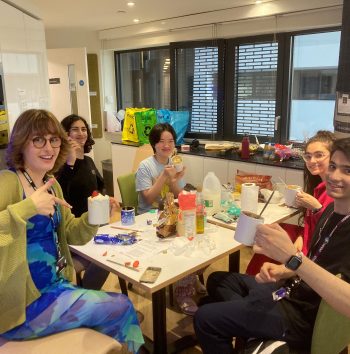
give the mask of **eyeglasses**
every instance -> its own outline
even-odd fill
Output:
[[[317,152],[313,153],[304,153],[302,156],[303,160],[306,162],[311,162],[312,158],[313,159],[317,162],[321,161],[329,157],[329,154],[327,154],[323,152]]]
[[[87,133],[87,128],[85,127],[80,128],[78,127],[74,127],[69,129],[70,133],[74,133],[76,134],[80,132],[83,133]]]
[[[32,142],[34,147],[39,149],[45,147],[47,142],[48,141],[49,141],[52,148],[58,148],[60,147],[62,142],[60,137],[52,137],[48,139],[42,136],[37,136],[32,139]]]

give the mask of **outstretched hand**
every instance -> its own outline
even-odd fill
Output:
[[[55,181],[55,179],[51,177],[44,185],[40,187],[34,192],[32,193],[30,197],[35,205],[37,210],[38,214],[42,215],[49,216],[54,214],[55,210],[54,206],[57,204],[61,205],[65,207],[72,208],[66,201],[59,198],[49,193],[50,188],[51,188]]]

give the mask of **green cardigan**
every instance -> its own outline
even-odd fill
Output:
[[[0,315],[0,334],[5,332],[19,325],[25,321],[25,311],[27,306],[40,297],[40,293],[34,284],[30,274],[26,252],[27,248],[26,229],[27,220],[38,213],[31,198],[23,199],[24,191],[16,173],[4,169],[0,174]],[[59,206],[62,217],[58,231],[58,236],[62,253],[66,257],[68,264],[64,274],[67,279],[71,280],[73,275],[73,265],[68,244],[80,245],[89,241],[97,231],[97,227],[88,224],[87,213],[76,219],[69,208]],[[56,196],[63,199],[63,193],[57,181],[53,186]]]

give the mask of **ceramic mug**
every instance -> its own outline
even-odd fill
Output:
[[[296,197],[298,192],[302,191],[302,189],[300,186],[296,185],[287,185],[284,190],[284,194],[285,204],[290,207],[294,207],[297,208],[297,205],[295,205],[295,199]]]
[[[124,225],[131,225],[135,223],[135,208],[133,207],[123,207],[121,210],[121,223]]]
[[[254,243],[257,225],[264,223],[264,219],[257,214],[246,211],[242,211],[237,222],[237,226],[235,231],[234,238],[237,241],[243,244],[251,247]]]

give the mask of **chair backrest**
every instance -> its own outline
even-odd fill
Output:
[[[335,310],[322,299],[317,315],[313,332],[311,350],[311,354],[332,354],[339,353],[347,347],[350,342],[350,318],[346,317]]]
[[[151,145],[149,144],[144,144],[146,145],[139,146],[136,151],[135,158],[134,157],[132,172],[136,172],[138,168],[140,163],[145,159],[153,155],[154,153]]]
[[[118,176],[117,179],[118,184],[120,191],[123,206],[131,206],[135,208],[135,212],[137,211],[138,201],[138,193],[136,192],[135,173],[129,173],[129,174]]]

